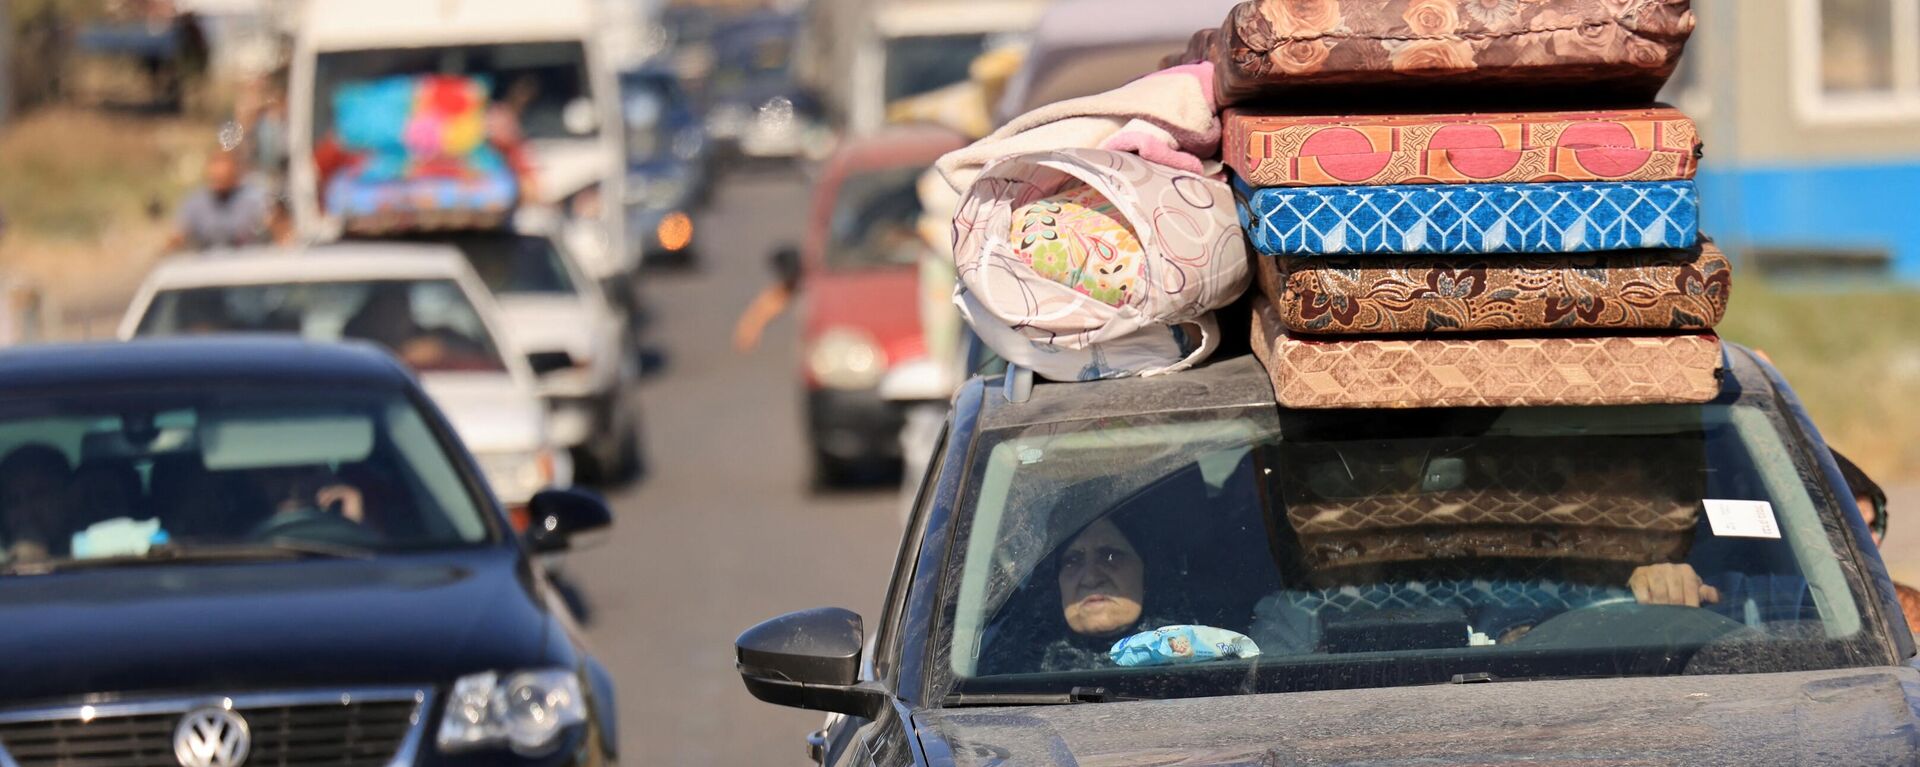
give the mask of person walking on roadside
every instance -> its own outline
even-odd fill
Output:
[[[268,226],[270,209],[269,195],[262,189],[246,180],[246,163],[238,153],[224,150],[211,155],[206,164],[203,183],[183,200],[177,215],[175,229],[167,245],[168,251],[223,249],[264,243],[269,240]]]

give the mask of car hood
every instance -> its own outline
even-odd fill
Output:
[[[1566,766],[1709,764],[1718,765],[1911,765],[1920,751],[1920,734],[1913,705],[1920,673],[1902,668],[1742,675],[1495,683],[1023,708],[946,709],[919,713],[914,717],[931,763],[987,767],[994,765],[1078,765],[1082,767],[1217,767],[1261,765],[1367,765],[1371,767],[1441,767],[1518,763]]]
[[[919,319],[918,272],[913,266],[894,266],[809,274],[803,286],[808,307],[805,335],[809,342],[836,328],[856,329],[869,335],[886,353],[889,367],[924,357],[926,352]]]
[[[422,387],[451,423],[458,435],[472,453],[478,454],[533,451],[544,445],[546,424],[544,406],[530,389],[521,387],[510,375],[503,373],[426,373],[421,376]]]
[[[360,560],[206,564],[166,564],[0,577],[0,607],[8,627],[0,633],[0,657],[9,658],[0,691],[0,705],[62,700],[86,695],[148,692],[223,693],[335,686],[442,684],[471,671],[551,665],[549,634],[558,629],[534,599],[512,551],[498,549]]]

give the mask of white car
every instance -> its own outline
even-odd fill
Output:
[[[504,334],[501,311],[460,252],[448,246],[389,243],[324,245],[295,249],[257,249],[165,261],[151,272],[133,299],[118,331],[121,339],[206,333],[289,333],[316,340],[358,339],[383,344],[412,370],[481,466],[496,497],[517,515],[541,488],[572,483],[571,457],[550,442],[548,418],[526,358]]]
[[[536,388],[549,405],[551,441],[573,451],[576,466],[589,469],[596,480],[624,480],[640,468],[640,404],[636,395],[641,366],[628,321],[610,305],[598,282],[590,278],[548,226],[524,223],[519,231],[480,232],[444,238],[462,252],[499,305],[508,337],[525,356],[536,378]]]

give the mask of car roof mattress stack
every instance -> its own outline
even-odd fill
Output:
[[[323,200],[329,213],[339,217],[346,232],[361,235],[384,235],[398,232],[485,229],[499,226],[508,220],[522,192],[512,164],[487,133],[488,85],[483,79],[443,75],[403,75],[346,83],[333,96],[334,127],[329,140],[337,144],[344,165],[325,179]]]
[[[1337,4],[1271,1],[1242,3],[1212,39],[1225,107],[1223,158],[1232,171],[1242,222],[1256,253],[1253,343],[1284,405],[1299,408],[1381,408],[1702,402],[1717,394],[1722,352],[1712,329],[1724,314],[1730,283],[1729,262],[1699,231],[1699,203],[1693,182],[1699,155],[1698,131],[1685,114],[1649,102],[1676,64],[1694,20],[1686,0],[1551,0],[1527,3],[1427,0]]]
[[[1688,0],[1388,0],[1340,3],[1303,0],[1250,0],[1236,7],[1220,29],[1202,31],[1168,69],[1107,94],[1048,105],[941,161],[941,170],[964,198],[955,222],[956,301],[984,342],[1010,361],[1063,381],[1172,372],[1198,362],[1218,343],[1212,316],[1246,279],[1230,263],[1244,252],[1254,284],[1252,342],[1284,406],[1298,408],[1399,408],[1704,402],[1717,395],[1723,351],[1712,330],[1726,312],[1731,263],[1699,230],[1698,130],[1684,114],[1651,101],[1673,71],[1695,21]],[[1217,206],[1226,187],[1238,221],[1223,221]]]

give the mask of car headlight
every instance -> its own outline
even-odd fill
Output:
[[[884,374],[887,364],[885,353],[866,332],[850,328],[836,328],[824,332],[814,343],[807,354],[807,364],[814,379],[826,388],[843,389],[864,389],[876,386]]]
[[[546,447],[535,451],[494,453],[478,456],[482,472],[497,496],[506,504],[522,503],[540,490],[552,484],[556,477],[554,453]]]
[[[578,676],[569,670],[515,672],[504,677],[491,671],[461,677],[455,683],[438,731],[437,743],[443,753],[506,745],[519,752],[540,752],[554,747],[566,728],[585,722],[587,714]]]
[[[662,217],[656,226],[655,237],[661,248],[669,252],[679,252],[692,243],[694,230],[692,219],[685,212],[675,211]]]

